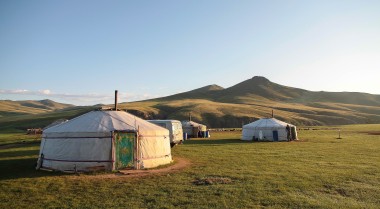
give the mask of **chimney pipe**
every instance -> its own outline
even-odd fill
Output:
[[[115,90],[115,101],[114,108],[116,112],[117,110],[118,96],[118,90]]]
[[[191,113],[189,113],[189,121],[191,121]]]
[[[272,108],[272,118],[274,118],[274,113]]]

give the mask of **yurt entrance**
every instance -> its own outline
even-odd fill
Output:
[[[273,141],[279,141],[278,136],[278,131],[277,130],[273,130]]]
[[[130,168],[131,169],[135,168],[135,163],[134,159],[135,159],[137,145],[136,144],[136,133],[134,132],[121,132],[117,131],[113,133],[114,141],[114,150],[113,148],[114,152],[113,151],[114,157],[114,170]]]

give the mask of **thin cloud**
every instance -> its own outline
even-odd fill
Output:
[[[28,94],[32,91],[27,90],[0,90],[0,94]]]
[[[50,95],[51,91],[47,89],[45,90],[40,90],[39,92],[44,95]]]
[[[87,105],[92,105],[101,103],[104,104],[108,104],[113,103],[114,99],[114,94],[101,94],[95,93],[81,94],[59,93],[54,92],[48,89],[34,91],[22,89],[17,90],[0,90],[0,95],[20,95],[42,97],[54,100],[58,100],[63,101],[74,104]],[[147,93],[140,94],[130,93],[119,93],[119,102],[128,102],[137,101],[155,98],[160,97],[160,95],[154,95]]]

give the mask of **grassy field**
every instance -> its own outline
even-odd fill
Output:
[[[193,162],[191,166],[179,172],[162,175],[156,175],[137,178],[96,178],[103,174],[91,174],[69,175],[56,172],[35,171],[34,167],[39,149],[39,141],[32,137],[28,137],[20,133],[0,133],[0,208],[46,208],[50,207],[71,208],[222,208],[380,208],[380,134],[380,125],[351,125],[336,127],[303,127],[299,132],[300,141],[296,142],[263,143],[239,141],[241,132],[211,132],[212,138],[188,140],[182,145],[174,147],[172,151],[173,156],[186,158]],[[337,139],[338,135],[337,129],[341,129],[341,139]]]

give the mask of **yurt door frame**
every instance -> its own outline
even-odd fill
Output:
[[[113,165],[113,170],[126,169],[136,168],[136,160],[138,155],[137,152],[137,134],[136,132],[124,131],[115,131],[113,132],[113,136],[112,157],[114,162]]]
[[[273,141],[279,141],[278,132],[278,130],[273,130]]]

